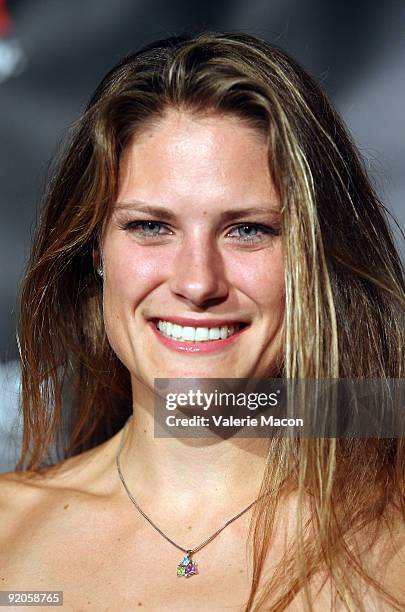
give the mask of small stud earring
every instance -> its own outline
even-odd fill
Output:
[[[98,269],[97,267],[97,272],[102,278],[103,276],[103,269],[104,268],[100,267]]]

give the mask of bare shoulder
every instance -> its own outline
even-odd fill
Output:
[[[39,487],[28,473],[9,472],[0,475],[0,543],[5,543],[13,540],[15,536],[25,525],[29,524],[35,509],[39,507],[44,498],[44,487]]]
[[[405,523],[402,516],[397,515],[396,520],[392,520],[390,525],[387,526],[385,541],[382,548],[382,553],[380,559],[380,568],[383,586],[388,588],[405,602]]]
[[[112,486],[108,477],[109,472],[108,468],[112,462],[113,456],[110,449],[114,446],[114,437],[112,439],[88,451],[37,472],[32,471],[10,472],[0,474],[0,542],[4,542],[5,538],[9,539],[22,530],[28,529],[45,515],[50,516],[55,506],[62,507],[73,500],[77,503],[86,503],[93,499],[108,496],[112,490]]]
[[[25,504],[31,504],[38,500],[44,489],[44,477],[38,479],[37,475],[31,472],[8,472],[0,474],[0,513],[8,511],[15,511]]]
[[[369,576],[377,581],[385,592],[373,589],[369,582],[363,600],[366,605],[366,609],[372,611],[391,610],[393,604],[390,596],[401,602],[400,608],[396,607],[398,603],[394,603],[394,609],[404,609],[405,601],[405,526],[403,514],[396,508],[386,508],[384,518],[374,531],[374,542],[364,548],[361,560],[364,569]],[[361,549],[361,537],[357,542],[357,547]]]

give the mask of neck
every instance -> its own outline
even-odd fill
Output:
[[[238,512],[257,498],[262,480],[269,448],[269,441],[264,439],[233,437],[224,440],[216,437],[198,438],[154,437],[154,425],[153,396],[138,385],[133,384],[134,393],[133,402],[134,409],[132,419],[127,423],[120,460],[121,468],[128,487],[136,499],[146,507],[175,508],[186,515],[195,507],[209,508],[220,513]]]

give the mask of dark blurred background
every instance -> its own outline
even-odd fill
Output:
[[[49,163],[70,126],[77,118],[101,78],[121,56],[153,40],[186,31],[196,32],[203,29],[239,30],[257,35],[279,45],[291,54],[323,85],[354,136],[381,197],[403,227],[405,223],[403,196],[405,189],[405,114],[403,109],[405,93],[405,3],[401,0],[357,0],[210,0],[201,1],[174,0],[18,0],[10,1],[0,0],[0,266],[0,471],[13,463],[11,425],[14,421],[18,394],[18,353],[15,337],[15,318],[17,290],[26,258]],[[405,247],[395,229],[401,254],[405,257]]]

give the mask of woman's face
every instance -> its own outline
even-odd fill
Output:
[[[281,350],[284,298],[283,241],[278,231],[280,227],[279,203],[269,171],[267,149],[263,136],[236,117],[226,116],[198,117],[171,109],[161,122],[138,135],[125,150],[121,161],[119,194],[113,214],[106,228],[102,245],[104,274],[104,317],[107,335],[113,349],[134,378],[153,388],[154,378],[194,377],[199,378],[256,378],[273,375],[275,361]]]

